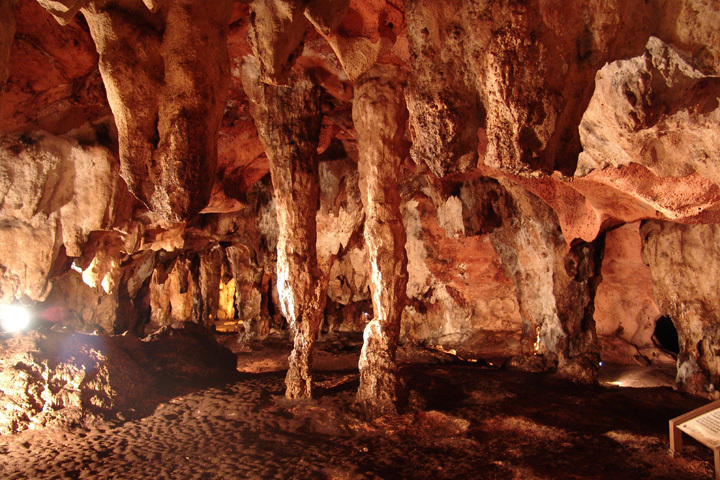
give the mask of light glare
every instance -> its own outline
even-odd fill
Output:
[[[26,329],[30,323],[30,313],[26,308],[19,305],[6,305],[1,307],[0,308],[0,325],[2,329],[8,332],[17,332]]]

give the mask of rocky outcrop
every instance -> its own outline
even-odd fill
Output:
[[[223,316],[249,340],[285,328],[284,314],[298,334],[289,379],[291,396],[309,396],[311,345],[324,316],[327,331],[360,331],[373,316],[395,325],[404,277],[385,283],[389,270],[402,269],[402,230],[408,269],[402,341],[440,347],[468,358],[496,358],[526,352],[524,363],[556,368],[571,377],[592,380],[597,351],[592,324],[592,300],[603,236],[608,231],[606,278],[595,315],[602,331],[627,348],[617,360],[656,361],[649,337],[657,311],[648,292],[649,271],[638,263],[637,235],[619,227],[648,219],[707,225],[720,223],[720,188],[718,172],[718,8],[707,0],[592,0],[571,8],[559,0],[444,0],[257,0],[250,2],[179,0],[0,0],[0,66],[9,66],[0,109],[0,300],[38,301],[48,317],[70,328],[144,333],[185,320],[212,326],[218,314],[218,291],[223,285]],[[364,372],[375,360],[393,371],[394,325],[364,357]],[[409,117],[400,127],[399,85],[386,103],[360,109],[353,122],[353,107],[399,81]],[[403,227],[398,230],[394,196],[385,211],[372,201],[373,188],[386,193],[397,187]],[[710,374],[705,350],[686,348],[704,378]],[[692,342],[712,337],[711,321],[693,330]],[[380,244],[398,252],[388,264],[374,251]],[[381,224],[383,233],[363,235],[362,189],[369,231]],[[389,80],[378,71],[395,68],[406,77]],[[370,286],[399,300],[372,299]],[[391,163],[366,168],[386,153]],[[396,405],[395,393],[387,393],[381,403]],[[17,34],[10,44],[13,11]],[[361,397],[368,392],[365,374]]]
[[[402,221],[397,178],[407,148],[403,139],[407,114],[403,93],[403,77],[398,67],[378,65],[366,73],[356,82],[353,106],[353,119],[357,134],[359,153],[360,192],[365,212],[364,238],[367,247],[371,273],[371,288],[374,317],[365,327],[364,342],[359,363],[360,379],[357,401],[374,414],[396,413],[398,404],[401,400],[400,383],[395,356],[400,330],[401,315],[406,302],[407,268],[407,255],[405,249],[406,234]]]
[[[139,407],[150,392],[151,378],[118,342],[107,341],[109,337],[74,333],[51,333],[43,334],[36,331],[25,335],[3,340],[0,396],[2,408],[0,412],[0,432],[9,433],[59,422],[77,424],[87,415],[112,413]]]
[[[489,234],[502,224],[502,218],[495,212],[494,205],[500,197],[502,189],[495,180],[487,178],[471,178],[461,183],[451,182],[447,184],[427,182],[420,188],[415,184],[403,192],[409,197],[402,204],[403,219],[407,237],[406,250],[408,254],[408,304],[403,312],[402,329],[403,341],[456,352],[462,359],[500,359],[520,354],[520,334],[522,325],[513,278],[505,276],[501,259],[493,247]]]
[[[206,206],[209,200],[217,164],[217,139],[229,78],[226,39],[231,3],[225,0],[210,4],[193,0],[177,0],[160,4],[154,13],[139,1],[128,3],[91,1],[82,10],[99,53],[99,66],[118,130],[120,150],[121,173],[131,192],[153,211],[170,220],[183,221],[190,219]]]
[[[637,164],[645,166],[658,177],[684,177],[696,173],[718,185],[720,181],[720,172],[716,171],[718,165],[720,109],[717,99],[720,94],[720,77],[705,74],[693,64],[692,57],[652,36],[647,44],[643,55],[609,64],[598,72],[595,92],[583,120],[580,131],[584,149],[578,165],[578,175],[584,175],[593,170]]]
[[[557,217],[545,203],[523,189],[506,181],[501,181],[507,195],[498,209],[503,214],[503,225],[491,234],[493,245],[503,261],[507,274],[514,279],[523,323],[522,332],[522,345],[525,358],[516,358],[516,363],[523,367],[557,369],[559,374],[585,384],[596,381],[599,353],[593,316],[595,291],[600,280],[600,266],[603,250],[602,242],[567,245],[558,226]]]
[[[646,14],[642,2],[589,2],[576,9],[569,9],[561,2],[526,2],[521,5],[510,2],[456,1],[438,3],[427,0],[407,2],[408,34],[412,51],[411,63],[413,70],[408,97],[413,135],[413,153],[416,161],[426,161],[436,175],[474,170],[479,156],[486,165],[513,173],[519,173],[531,170],[574,172],[580,145],[577,127],[592,92],[595,72],[606,62],[625,52],[640,49],[646,37],[637,20]],[[627,28],[627,18],[636,18],[633,28]]]
[[[658,307],[663,314],[671,319],[678,332],[680,351],[677,361],[677,387],[692,394],[715,398],[719,398],[720,378],[720,361],[718,357],[720,294],[716,280],[720,266],[720,253],[717,246],[720,238],[720,228],[716,225],[682,225],[656,221],[647,221],[641,227],[643,260],[649,265],[652,275],[653,294]]]
[[[34,300],[43,300],[48,293],[54,267],[68,256],[79,257],[92,232],[112,228],[116,222],[125,216],[132,204],[124,184],[117,176],[118,168],[117,161],[108,148],[98,145],[86,146],[87,137],[80,135],[76,138],[68,136],[58,137],[48,134],[39,133],[32,135],[6,137],[0,141],[0,214],[4,219],[0,232],[0,242],[6,252],[14,252],[0,260],[4,268],[0,288],[5,303],[14,297],[26,296]],[[31,244],[34,248],[20,248]]]
[[[172,328],[164,328],[143,341],[131,336],[114,336],[48,331],[35,331],[15,337],[1,338],[0,373],[0,433],[7,433],[54,424],[77,425],[98,415],[110,418],[117,413],[127,414],[138,413],[152,406],[153,398],[159,394],[158,384],[169,386],[206,384],[237,375],[235,354],[217,344],[205,328],[191,324],[177,324]]]
[[[289,71],[296,58],[302,53],[303,41],[308,22],[304,14],[306,2],[301,0],[255,0],[251,3],[250,12],[250,28],[248,32],[249,42],[257,59],[262,81],[271,84],[287,84]]]
[[[249,62],[243,72],[245,89],[253,103],[253,116],[270,161],[270,169],[274,190],[279,232],[277,244],[277,279],[281,308],[294,334],[294,348],[289,360],[289,368],[286,380],[288,398],[305,398],[311,396],[311,358],[313,346],[319,331],[326,295],[321,288],[316,246],[317,233],[316,216],[319,204],[318,167],[317,150],[320,128],[319,91],[309,78],[295,78],[289,87],[279,87],[262,83],[259,68]]]

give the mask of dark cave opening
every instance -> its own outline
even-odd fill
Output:
[[[679,344],[678,333],[671,319],[666,316],[661,316],[656,322],[653,338],[660,347],[675,354],[679,354]]]

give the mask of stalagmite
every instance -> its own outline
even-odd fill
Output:
[[[508,195],[503,205],[499,207],[504,219],[503,226],[492,233],[491,239],[503,262],[503,266],[510,277],[514,278],[523,324],[523,357],[512,360],[521,368],[536,369],[557,369],[558,373],[580,383],[592,383],[596,381],[599,356],[594,320],[594,297],[600,278],[601,253],[603,249],[602,236],[593,244],[582,242],[568,247],[560,230],[555,212],[537,197],[509,181],[501,179],[500,183],[505,187]]]
[[[137,0],[133,2],[99,1],[86,2],[82,9],[100,56],[99,66],[119,133],[121,173],[131,191],[153,211],[172,221],[188,220],[206,206],[209,200],[217,163],[217,145],[218,129],[223,112],[229,77],[226,37],[232,1],[226,0],[211,2],[192,0],[175,0],[164,2],[157,12]],[[66,14],[75,14],[75,4]],[[68,20],[63,12],[62,20]]]
[[[398,183],[401,162],[406,156],[406,145],[403,138],[408,116],[403,93],[403,75],[399,68],[392,66],[376,66],[355,82],[355,96],[353,104],[353,119],[357,134],[359,153],[360,190],[366,216],[364,234],[371,266],[371,286],[374,317],[365,328],[364,343],[359,364],[360,384],[356,400],[372,413],[382,414],[395,413],[401,399],[400,384],[395,357],[400,328],[400,318],[406,302],[407,268],[407,255],[405,249],[406,235],[402,221]]]
[[[275,194],[279,232],[277,248],[277,282],[282,310],[294,334],[294,348],[289,360],[289,368],[286,379],[286,396],[291,399],[311,397],[311,358],[313,346],[318,333],[326,296],[320,287],[316,247],[317,230],[316,217],[319,201],[317,148],[321,122],[319,91],[310,79],[303,77],[294,78],[289,87],[279,87],[261,83],[258,64],[247,63],[243,71],[243,85],[252,102],[252,113],[270,162],[270,170]]]

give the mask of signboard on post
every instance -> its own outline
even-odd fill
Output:
[[[682,447],[682,434],[685,433],[713,450],[714,456],[715,479],[720,480],[720,399],[711,403],[675,418],[669,421],[670,437],[670,453],[674,455],[680,451]]]

